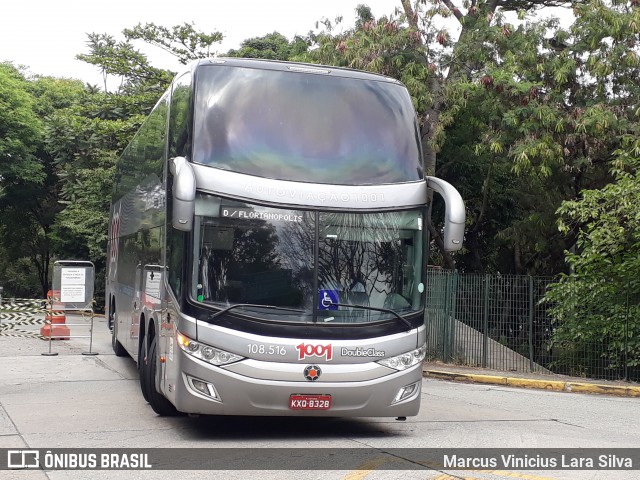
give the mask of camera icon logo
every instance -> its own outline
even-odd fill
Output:
[[[39,454],[39,450],[8,450],[7,455],[7,467],[10,469],[23,469],[40,468]]]

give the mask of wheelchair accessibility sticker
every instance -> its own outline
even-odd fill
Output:
[[[319,290],[319,310],[338,310],[338,290]]]

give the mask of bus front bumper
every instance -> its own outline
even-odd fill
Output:
[[[391,371],[388,375],[364,381],[323,382],[321,377],[316,381],[304,380],[302,373],[305,366],[300,364],[301,381],[285,381],[254,378],[228,371],[221,367],[214,367],[179,350],[172,365],[166,366],[174,371],[167,376],[174,381],[168,383],[164,393],[181,412],[194,414],[219,415],[360,417],[404,417],[417,415],[420,405],[422,377],[422,364],[400,372]],[[316,398],[323,399],[318,409],[294,399]],[[359,367],[353,365],[343,365],[346,369]]]

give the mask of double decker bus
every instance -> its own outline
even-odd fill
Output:
[[[465,218],[464,205],[458,192],[447,182],[423,174],[420,138],[411,98],[403,84],[392,78],[348,69],[272,61],[216,58],[196,61],[174,79],[118,161],[110,218],[106,291],[106,309],[115,355],[129,355],[137,362],[142,393],[157,414],[349,416],[407,417],[418,414],[426,339],[425,281],[430,189],[444,197],[446,208],[444,230],[445,249],[461,248]]]

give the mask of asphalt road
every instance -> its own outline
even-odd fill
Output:
[[[633,471],[504,469],[500,468],[457,470],[438,467],[416,470],[409,460],[414,449],[428,449],[493,448],[496,454],[514,448],[636,448],[640,449],[640,399],[546,391],[425,379],[422,392],[421,414],[404,422],[379,418],[340,419],[221,417],[157,417],[141,396],[135,365],[131,359],[115,357],[111,352],[109,334],[103,319],[97,317],[92,349],[98,356],[81,355],[89,350],[89,340],[84,338],[53,342],[52,349],[58,356],[42,356],[48,349],[48,343],[36,338],[0,335],[0,449],[30,449],[89,448],[101,450],[112,448],[152,448],[183,449],[183,460],[188,459],[194,448],[227,448],[229,453],[246,459],[245,470],[209,470],[205,472],[190,469],[141,471],[0,470],[1,479],[188,479],[192,478],[327,479],[505,479],[640,479],[640,465]],[[317,470],[289,470],[298,460],[295,449],[301,448],[306,452],[330,448],[339,453]],[[339,459],[363,447],[372,454],[342,468]],[[73,326],[72,334],[85,335],[87,328]],[[177,458],[167,455],[168,468],[176,467]],[[263,458],[265,453],[275,448],[273,458]]]

